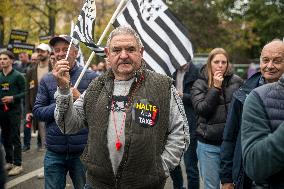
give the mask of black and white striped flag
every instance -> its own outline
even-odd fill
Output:
[[[103,48],[96,45],[94,41],[93,34],[93,29],[95,25],[96,11],[96,7],[95,0],[86,0],[85,4],[84,4],[80,14],[78,17],[78,21],[74,28],[72,37],[80,41],[93,51],[98,55],[101,56],[105,56],[104,50]]]
[[[121,25],[129,25],[139,34],[145,49],[143,58],[150,68],[151,67],[156,72],[170,75],[181,66],[191,61],[193,57],[193,52],[191,42],[190,42],[187,29],[176,19],[162,0],[129,0],[124,9],[118,16],[113,24],[115,28]]]

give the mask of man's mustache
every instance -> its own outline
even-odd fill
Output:
[[[278,72],[279,70],[277,68],[273,67],[267,67],[263,70],[266,72],[269,72],[277,70]]]
[[[128,60],[125,60],[121,62],[120,61],[119,65],[122,64],[132,64],[132,61]]]

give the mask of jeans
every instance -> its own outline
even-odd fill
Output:
[[[80,160],[80,155],[82,154],[70,154],[66,153],[66,154],[55,153],[49,150],[47,150],[45,156],[44,163],[45,185],[45,189],[65,189],[66,181],[66,176],[68,171],[75,189],[83,189],[86,182],[86,178],[85,174],[86,170]]]
[[[196,155],[197,142],[196,138],[191,138],[190,140],[190,144],[187,151],[185,152],[184,157],[184,161],[186,170],[188,187],[186,188],[191,189],[199,189],[199,172],[197,164],[198,164],[197,153]],[[183,185],[183,180],[182,173],[180,165],[178,165],[174,170],[170,172],[170,175],[173,181],[173,185],[174,189],[180,189],[184,188]]]
[[[219,175],[220,169],[220,161],[221,163],[220,155],[220,151],[221,147],[219,146],[202,143],[203,142],[198,141],[197,148],[197,154],[199,162],[201,176],[203,180],[204,184],[204,189],[220,189],[220,179]]]

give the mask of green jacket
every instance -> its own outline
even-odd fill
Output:
[[[12,103],[8,104],[7,105],[10,111],[15,110],[19,110],[22,97],[23,99],[25,95],[25,79],[23,75],[19,72],[13,69],[12,70],[6,77],[3,73],[4,72],[0,72],[0,99],[1,99],[6,96],[13,96],[14,99]],[[1,109],[3,109],[3,104],[1,100],[0,103]]]

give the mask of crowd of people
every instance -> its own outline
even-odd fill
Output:
[[[25,52],[18,53],[18,60],[13,53],[7,50],[0,51],[0,65],[1,70],[0,77],[0,82],[1,88],[0,95],[1,99],[0,118],[0,122],[2,134],[2,143],[5,150],[5,165],[4,167],[8,176],[14,176],[23,172],[22,161],[22,152],[29,152],[31,147],[31,137],[33,133],[38,133],[37,138],[37,145],[38,151],[46,151],[46,145],[55,139],[50,137],[48,133],[46,137],[46,132],[49,133],[49,123],[48,119],[52,119],[52,109],[50,109],[50,114],[46,114],[43,111],[43,116],[35,116],[33,112],[34,107],[42,107],[38,112],[36,108],[35,113],[42,111],[49,110],[44,108],[43,104],[38,105],[38,103],[47,103],[43,101],[54,97],[52,93],[48,96],[50,88],[48,88],[44,91],[40,90],[48,83],[44,83],[47,79],[48,75],[51,71],[56,61],[65,58],[66,52],[67,52],[65,47],[60,54],[56,50],[52,43],[48,44],[42,43],[35,47],[35,52],[30,56]],[[100,71],[88,71],[87,73],[91,72],[92,74],[86,82],[82,81],[77,91],[75,88],[73,93],[77,92],[77,96],[86,89],[91,80],[105,71],[104,66],[105,62],[100,62]],[[72,58],[73,61],[74,67],[78,68],[74,77],[74,84],[82,70],[82,67],[78,66],[79,63],[76,60],[78,47],[75,47],[74,53],[71,48],[68,60]],[[40,94],[44,92],[44,95],[39,98],[40,102],[36,101],[36,96]],[[62,39],[64,41],[66,35],[56,37],[54,40]],[[23,131],[23,141],[21,142],[20,132]],[[44,177],[44,173],[38,175],[39,179]],[[81,144],[83,149],[86,141]],[[68,48],[70,40],[66,42]],[[52,89],[56,90],[56,85],[54,85]],[[83,82],[85,87],[80,88]],[[61,146],[60,142],[57,146]],[[47,138],[49,141],[45,142]]]
[[[265,45],[260,54],[259,70],[244,81],[232,71],[229,55],[224,48],[215,48],[209,54],[207,62],[200,69],[190,62],[176,70],[171,78],[148,70],[143,59],[144,48],[139,36],[133,29],[123,26],[115,29],[110,33],[105,49],[106,60],[90,67],[84,75],[77,88],[73,87],[83,68],[77,63],[78,44],[72,44],[69,52],[68,48],[72,38],[66,35],[55,36],[46,44],[39,44],[29,60],[25,53],[18,54],[21,64],[14,64],[15,57],[9,50],[0,51],[0,63],[2,71],[0,75],[1,92],[0,113],[1,139],[5,153],[5,161],[0,168],[0,174],[6,169],[9,176],[18,175],[24,171],[22,164],[22,152],[30,152],[31,133],[33,129],[38,130],[37,146],[39,151],[45,151],[44,167],[45,189],[63,189],[66,185],[66,174],[70,175],[74,188],[79,189],[102,188],[106,189],[119,188],[164,188],[167,178],[172,177],[174,189],[199,189],[201,181],[204,189],[252,189],[276,189],[284,188],[284,183],[281,178],[284,170],[284,139],[281,132],[283,132],[284,90],[284,44],[282,40],[275,39]],[[21,115],[25,116],[23,146],[20,139]],[[181,160],[184,160],[186,175],[187,187],[182,174]],[[5,176],[0,175],[1,180],[5,181]]]

